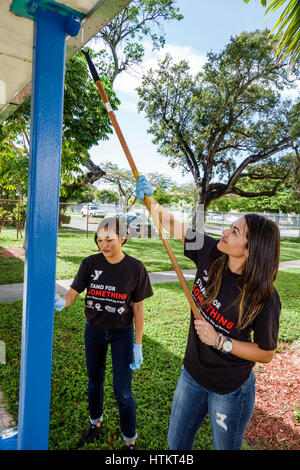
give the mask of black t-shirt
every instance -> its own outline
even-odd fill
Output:
[[[112,329],[125,328],[131,324],[133,317],[132,302],[139,302],[153,295],[153,292],[148,274],[142,262],[126,254],[124,258],[118,263],[114,264],[108,262],[102,253],[98,253],[85,258],[82,262],[77,274],[70,287],[80,293],[87,289],[85,300],[85,313],[88,324],[92,325],[101,329]]]
[[[234,300],[239,295],[242,284],[241,276],[232,272],[228,269],[223,278],[219,293],[211,305],[201,310],[201,305],[204,297],[209,267],[212,262],[220,253],[216,247],[218,241],[204,234],[204,243],[202,249],[189,249],[189,244],[197,234],[190,229],[188,229],[185,241],[185,255],[195,262],[197,269],[192,295],[203,317],[212,324],[217,332],[223,333],[227,337],[243,341],[251,341],[251,333],[253,329],[253,340],[262,350],[272,350],[276,349],[279,324],[279,318],[281,307],[279,296],[275,288],[270,299],[264,306],[252,324],[239,332],[236,327],[238,318],[238,307]],[[249,376],[255,362],[248,361],[229,353],[224,353],[212,347],[202,343],[194,327],[194,317],[192,313],[187,346],[184,359],[184,365],[189,374],[193,377],[195,381],[205,388],[216,393],[223,394],[232,392],[242,385]]]

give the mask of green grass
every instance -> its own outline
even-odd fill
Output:
[[[300,269],[290,269],[286,271],[280,271],[275,282],[275,286],[280,296],[282,306],[282,310],[281,314],[279,336],[278,340],[282,342],[291,342],[299,339],[300,337],[299,327],[300,323],[300,298],[299,294],[300,278]]]
[[[57,264],[56,279],[69,279],[74,277],[83,258],[97,252],[97,246],[94,244],[92,232],[87,239],[86,234],[82,232],[61,231],[58,233],[57,256]],[[129,239],[123,248],[125,252],[143,261],[146,267],[149,272],[165,271],[173,269],[172,265],[160,239]],[[11,258],[4,258],[0,256],[0,284],[22,283],[24,274],[24,264],[23,260]],[[300,259],[300,238],[295,239],[282,239],[281,244],[281,261]],[[181,269],[192,269],[196,266],[188,258],[184,257],[183,250],[183,244],[177,240],[171,239],[170,243]],[[16,230],[3,230],[0,234],[0,248],[21,247],[23,242],[22,239],[16,240]]]
[[[57,262],[56,279],[69,279],[75,276],[81,262],[85,257],[98,252],[97,248],[93,240],[92,234],[87,238],[84,232],[59,231],[58,235],[57,252]],[[149,272],[172,270],[172,265],[160,239],[130,239],[124,246],[124,252],[141,260],[145,265]],[[0,284],[21,283],[23,279],[24,264],[23,260],[10,258],[4,258],[0,256]],[[188,258],[184,257],[183,250],[183,243],[173,239],[169,242],[182,269],[191,269],[195,266]],[[16,231],[3,231],[0,235],[0,248],[17,247],[22,247],[23,240],[16,240]]]
[[[143,343],[144,362],[141,369],[134,372],[133,389],[137,407],[137,429],[139,436],[138,442],[141,449],[152,450],[167,449],[167,438],[169,419],[173,395],[180,372],[186,344],[190,316],[188,303],[179,283],[168,283],[153,286],[154,296],[145,301],[145,323]],[[70,308],[55,314],[53,355],[52,390],[49,445],[49,449],[70,449],[74,447],[84,429],[89,425],[86,394],[87,386],[83,336],[85,320],[84,313],[84,296],[82,293]],[[0,304],[0,338],[6,343],[6,364],[0,366],[0,378],[1,388],[8,400],[10,411],[17,421],[18,407],[19,371],[22,311],[22,301],[16,301],[9,304]],[[300,300],[298,295],[300,280],[300,270],[280,271],[276,284],[282,303],[282,312],[280,322],[279,341],[289,342],[299,340]],[[108,354],[105,388],[103,435],[99,444],[86,446],[87,449],[105,449],[116,450],[122,448],[117,407],[113,393],[110,353]],[[212,449],[210,426],[208,418],[198,433],[195,444],[195,449],[202,450]],[[192,288],[192,282],[188,281],[189,287]],[[249,449],[246,443],[244,448]]]

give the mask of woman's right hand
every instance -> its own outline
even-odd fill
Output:
[[[66,300],[62,297],[59,296],[59,294],[56,294],[55,297],[55,301],[54,306],[55,310],[61,311],[65,308],[66,304]]]
[[[155,211],[160,220],[163,229],[165,230],[182,242],[184,242],[186,232],[186,228],[184,224],[176,220],[173,215],[169,213],[167,209],[163,208],[161,205],[151,198],[151,213],[153,219],[155,214],[152,211]],[[141,175],[138,179],[136,185],[136,195],[139,200],[144,201],[145,195],[151,196],[154,191],[152,184],[149,182],[145,176]]]
[[[141,175],[138,179],[136,183],[136,194],[137,198],[141,201],[144,201],[145,195],[151,196],[153,194],[154,190],[153,186],[152,185],[147,179],[145,176]]]

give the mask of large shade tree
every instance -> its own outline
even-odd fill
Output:
[[[94,182],[104,174],[103,170],[92,162],[89,153],[91,147],[100,141],[108,139],[113,130],[109,117],[91,78],[84,58],[81,53],[77,53],[67,64],[65,81],[63,125],[61,177],[60,199],[63,203],[80,187]],[[30,126],[30,97],[19,107],[17,111],[4,122],[0,123],[0,186],[3,196],[14,194],[19,197],[26,195],[27,185]],[[113,109],[117,109],[119,102],[112,90],[109,79],[103,78],[103,85],[110,99]]]
[[[207,61],[203,68],[195,77],[190,74],[188,63],[184,60],[177,64],[173,63],[171,57],[167,55],[156,71],[150,70],[144,78],[138,90],[139,98],[139,110],[144,111],[150,124],[148,132],[153,135],[153,142],[158,145],[159,153],[168,158],[171,166],[178,166],[185,172],[192,172],[198,195],[197,203],[203,205],[205,211],[210,202],[226,194],[236,194],[243,195],[242,177],[251,165],[264,162],[271,158],[279,158],[298,145],[299,133],[299,106],[290,100],[283,100],[280,93],[284,87],[291,87],[297,78],[288,75],[285,62],[279,63],[275,60],[267,40],[268,33],[256,31],[252,33],[244,33],[232,39],[221,53],[208,53]],[[274,189],[269,191],[270,196],[274,193]]]

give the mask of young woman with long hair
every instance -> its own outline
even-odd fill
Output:
[[[276,351],[281,305],[274,283],[278,272],[280,248],[280,233],[276,224],[264,217],[254,214],[245,215],[234,222],[231,227],[223,231],[223,236],[218,240],[186,227],[178,221],[165,209],[150,198],[154,208],[159,214],[164,228],[184,243],[185,255],[195,262],[197,269],[192,294],[202,318],[196,320],[191,313],[190,327],[182,369],[174,395],[169,427],[168,440],[169,450],[193,450],[195,436],[207,415],[209,415],[214,449],[223,450],[237,450],[241,448],[244,433],[254,409],[255,401],[255,376],[253,369],[256,362],[266,363],[271,361]],[[139,200],[144,200],[144,194],[151,196],[153,190],[146,179],[142,176],[138,179],[136,193]]]
[[[131,387],[134,369],[139,369],[143,361],[142,348],[142,341],[144,318],[143,301],[153,294],[148,274],[142,262],[122,252],[127,239],[127,228],[125,223],[117,217],[107,217],[100,222],[95,233],[95,242],[100,252],[92,255],[83,260],[69,290],[62,298],[57,294],[55,300],[55,308],[59,311],[71,305],[80,293],[86,290],[85,303],[85,314],[86,318],[85,333],[85,343],[86,363],[88,375],[88,401],[90,416],[90,426],[77,445],[78,448],[92,442],[99,437],[102,430],[103,412],[103,388],[105,376],[106,356],[109,343],[111,347],[114,392],[119,408],[120,423],[124,445],[124,450],[136,450],[136,407]],[[134,330],[133,323],[135,327],[135,343],[134,340]]]

